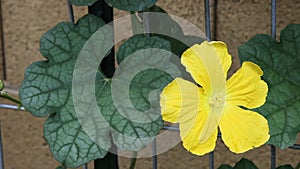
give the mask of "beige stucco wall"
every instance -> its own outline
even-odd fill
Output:
[[[5,47],[7,79],[6,80],[9,85],[16,88],[20,85],[25,68],[34,61],[41,60],[42,58],[38,51],[40,36],[46,31],[61,21],[69,20],[65,1],[53,0],[48,1],[42,0],[2,0],[3,14],[3,21],[5,40]],[[54,169],[58,164],[52,158],[47,146],[42,137],[43,134],[42,127],[44,119],[38,119],[33,117],[28,113],[1,109],[0,114],[1,126],[4,145],[4,156],[6,169],[35,169],[39,168],[48,169]],[[237,56],[237,46],[241,44],[257,33],[270,34],[270,0],[218,0],[216,18],[216,31],[215,38],[226,42],[234,58],[234,70],[238,67],[239,63]],[[204,31],[204,17],[203,0],[159,0],[159,4],[168,12],[174,15],[185,18],[196,25]],[[197,157],[190,154],[183,149],[181,145],[178,146],[164,154],[159,156],[159,169],[178,168],[207,168],[208,164],[208,156]],[[215,155],[216,166],[224,162],[232,164],[236,162],[242,157],[250,158],[256,162],[260,167],[265,168],[269,165],[269,147],[266,146],[242,155],[235,155],[229,152],[219,140]],[[278,24],[277,28],[278,32],[290,23],[300,23],[300,0],[278,0]],[[300,151],[290,150],[278,151],[278,164],[289,163],[295,164],[300,161]],[[151,168],[151,159],[138,160],[137,169],[144,169]],[[86,9],[77,7],[75,9],[76,18],[86,13]],[[129,165],[129,160],[122,158],[120,164],[122,169]],[[125,13],[116,11],[118,16],[122,15]],[[215,4],[213,1],[211,4],[212,10]]]

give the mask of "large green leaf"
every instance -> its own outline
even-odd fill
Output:
[[[110,49],[113,40],[108,41],[106,36],[111,37],[109,32],[98,31],[99,27],[103,30],[104,21],[92,15],[87,15],[79,20],[77,24],[65,22],[59,24],[44,34],[41,39],[40,50],[42,54],[47,60],[33,63],[26,70],[24,79],[20,89],[20,98],[27,111],[38,117],[48,117],[44,126],[44,136],[54,157],[66,167],[77,167],[94,159],[104,157],[110,147],[112,140],[121,150],[138,151],[150,144],[163,125],[158,104],[160,90],[172,80],[171,76],[162,71],[153,69],[160,62],[164,67],[170,57],[170,46],[167,41],[156,37],[133,37],[139,40],[130,40],[124,44],[119,53],[123,56],[124,68],[121,63],[117,75],[112,81],[106,78],[98,69],[99,63],[98,55],[106,55],[101,48]],[[126,68],[138,68],[151,65],[150,70],[142,69],[128,82],[128,100],[124,99],[123,87],[112,88],[111,83],[116,81],[121,85],[127,82],[126,72],[132,73]],[[119,106],[124,101],[132,102],[133,107]],[[140,113],[132,119],[131,115],[135,108]],[[166,70],[173,70],[172,66],[166,66]],[[128,50],[127,44],[132,47],[133,51]],[[139,53],[142,49],[151,51]],[[116,101],[116,98],[122,98],[121,102]],[[90,74],[91,70],[95,72],[95,76]],[[127,59],[132,54],[133,60]],[[91,96],[95,96],[95,102]],[[149,96],[149,99],[144,99]]]
[[[283,165],[276,168],[277,169],[295,169],[290,165]]]
[[[229,166],[231,165],[222,164],[218,169],[258,169],[255,164],[251,161],[247,159],[243,158],[238,162],[236,163],[234,167]]]
[[[300,169],[300,160],[295,168],[296,169]]]
[[[169,51],[170,50],[170,46],[169,42],[158,37],[148,37],[145,35],[139,34],[141,35],[136,35],[127,40],[126,42],[121,45],[117,54],[117,61],[119,64],[126,58],[131,55],[140,50],[153,48],[165,50]],[[150,52],[148,53],[148,52],[145,54],[151,54]]]
[[[146,10],[141,13],[136,14],[132,13],[131,18],[132,29],[134,34],[142,34],[150,30],[151,36],[157,36],[166,40],[171,44],[171,48],[173,53],[180,57],[185,50],[196,43],[200,43],[205,40],[203,37],[197,36],[185,35],[181,27],[177,22],[178,18],[174,20],[171,16],[166,13],[162,8],[157,5],[155,5],[150,8]]]
[[[66,167],[64,166],[60,166],[55,169],[66,169]]]
[[[20,89],[20,98],[27,111],[31,112],[34,116],[43,117],[53,113],[65,105],[69,98],[74,66],[79,53],[88,38],[96,31],[105,24],[103,21],[92,15],[88,15],[79,20],[77,24],[66,22],[60,23],[43,35],[40,41],[40,53],[48,60],[32,63],[26,70],[24,79]]]
[[[154,5],[157,1],[158,0],[105,0],[106,2],[107,3],[118,9],[128,11],[141,11],[149,8]]]
[[[110,86],[105,86],[107,87],[102,93],[100,98],[99,96],[99,107],[101,108],[101,112],[103,116],[109,123],[112,129],[111,133],[112,133],[113,140],[117,147],[122,150],[133,151],[138,151],[142,149],[152,142],[154,138],[158,133],[162,127],[162,122],[161,118],[154,119],[150,119],[151,121],[143,123],[144,122],[135,122],[132,118],[132,116],[128,115],[132,109],[122,109],[116,110],[115,103],[112,98],[111,90]],[[122,110],[124,110],[124,114],[119,113]],[[114,91],[117,92],[119,91]]]
[[[238,162],[237,162],[235,166],[234,167],[230,167],[232,166],[226,164],[222,164],[218,169],[258,169],[256,165],[251,161],[247,159],[243,158]],[[292,169],[294,168],[290,165],[281,165],[283,166],[279,166],[275,169]]]
[[[96,2],[98,0],[70,0],[70,1],[73,5],[82,6],[89,6]]]
[[[217,168],[220,169],[232,169],[234,168],[227,164],[223,164],[219,167]]]
[[[132,25],[134,34],[144,33],[146,30],[145,25],[148,24],[149,29],[154,32],[159,33],[166,35],[172,34],[183,35],[183,31],[179,24],[175,21],[173,20],[171,16],[166,13],[167,12],[157,5],[153,5],[152,7],[137,14],[132,13],[131,18]],[[147,23],[143,23],[143,22],[147,22]]]
[[[110,145],[110,141],[108,137],[102,137],[103,143],[101,147],[93,142],[83,130],[77,118],[74,108],[73,101],[71,95],[71,90],[73,71],[79,52],[89,37],[96,31],[106,23],[92,15],[87,15],[79,20],[77,24],[66,22],[61,23],[56,26],[43,35],[40,42],[40,51],[47,60],[33,63],[26,70],[24,79],[20,89],[20,98],[25,109],[37,117],[49,116],[44,125],[44,136],[54,157],[65,166],[70,167],[77,167],[94,159],[100,158],[105,156]],[[100,131],[103,135],[107,135],[109,131],[108,126],[102,125],[102,130]],[[104,78],[96,78],[100,85],[105,86]]]
[[[134,130],[127,130],[124,134],[128,137],[136,134],[133,133],[140,133],[138,138],[143,138],[139,143],[152,141],[152,137],[157,135],[163,124],[160,115],[159,102],[158,104],[159,94],[164,87],[174,78],[165,72],[171,71],[172,63],[168,66],[171,55],[170,50],[171,50],[170,45],[167,41],[158,37],[148,37],[144,35],[135,35],[121,45],[117,54],[117,59],[119,66],[114,76],[112,88],[115,103],[119,110],[120,114],[113,114],[113,117],[118,120],[112,122],[112,126],[118,131],[123,128],[119,120],[123,116],[124,116],[132,121],[124,121],[124,124],[129,128],[137,129],[145,132],[134,132]],[[135,150],[135,144],[132,144],[131,150]],[[162,65],[166,68],[163,72],[162,69]],[[129,111],[122,111],[124,110],[131,110]]]
[[[241,46],[239,48],[239,54],[242,61],[252,61],[261,66],[264,72],[263,79],[268,83],[269,89],[266,103],[260,108],[257,110],[268,119],[271,137],[268,143],[274,145],[283,149],[294,144],[297,134],[300,130],[300,65],[300,25],[292,24],[283,30],[280,37],[280,42],[277,42],[268,35],[257,35]]]
[[[67,103],[56,113],[50,116],[45,122],[44,132],[44,136],[48,143],[51,151],[55,159],[56,159],[65,166],[70,167],[77,167],[82,165],[90,161],[95,159],[104,157],[110,147],[109,129],[105,122],[98,122],[97,134],[106,137],[101,137],[102,144],[99,146],[86,134],[76,116],[72,100],[70,98]]]
[[[238,162],[237,162],[235,166],[234,165],[234,169],[258,169],[255,164],[251,161],[247,159],[243,158]]]

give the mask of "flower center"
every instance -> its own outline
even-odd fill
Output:
[[[224,97],[219,95],[215,95],[215,96],[210,97],[209,101],[209,105],[211,106],[218,107],[223,107],[225,101]]]

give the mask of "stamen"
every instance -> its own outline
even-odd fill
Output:
[[[210,106],[221,107],[224,105],[225,99],[223,96],[217,95],[212,96],[209,100],[209,104]]]

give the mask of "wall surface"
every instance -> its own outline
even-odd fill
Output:
[[[5,59],[7,76],[6,82],[10,87],[14,93],[22,81],[25,68],[34,61],[43,59],[38,51],[39,45],[39,39],[43,33],[61,21],[68,21],[68,15],[65,1],[53,0],[2,0],[2,10],[3,18],[4,38]],[[6,169],[53,169],[59,164],[51,158],[51,154],[43,138],[43,119],[34,118],[28,112],[23,112],[0,109],[1,128],[3,137],[5,166]],[[226,42],[233,57],[234,63],[231,73],[239,67],[239,61],[237,57],[237,47],[258,33],[270,34],[270,0],[222,0],[212,1],[211,5],[213,37],[217,40],[221,40]],[[184,150],[180,144],[164,154],[158,156],[159,168],[161,169],[208,168],[208,156],[199,157],[192,155]],[[203,0],[191,0],[187,1],[169,0],[158,0],[158,4],[164,8],[169,13],[183,18],[198,26],[204,33],[204,17]],[[263,169],[269,167],[269,147],[265,146],[241,155],[231,154],[219,139],[216,150],[215,157],[216,166],[225,163],[233,164],[243,157],[254,160],[257,165]],[[291,23],[300,23],[300,0],[278,0],[278,6],[277,15],[278,19],[277,32],[277,37],[285,26]],[[283,164],[290,163],[295,166],[300,160],[300,151],[288,149],[286,150],[278,150],[278,165]],[[146,159],[139,159],[137,163],[137,169],[151,169],[151,158]],[[120,158],[120,169],[128,168],[130,160],[125,158]],[[77,7],[75,9],[76,18],[78,18],[87,12],[85,8]],[[127,13],[116,10],[116,18],[127,14]],[[2,60],[3,54],[0,57],[0,65],[3,65]],[[0,75],[3,80],[3,70]],[[217,12],[213,11],[216,6]],[[300,137],[297,142],[300,143]]]

